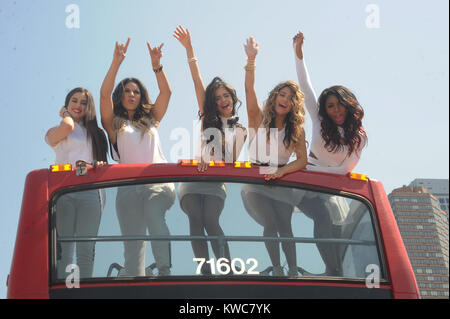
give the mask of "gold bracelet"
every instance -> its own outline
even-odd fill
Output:
[[[243,68],[247,71],[254,71],[256,69],[256,65],[253,61],[253,63],[249,63]]]

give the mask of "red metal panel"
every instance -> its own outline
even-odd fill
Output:
[[[26,178],[21,210],[12,263],[8,286],[8,298],[48,298],[49,273],[48,264],[48,199],[48,170],[37,170],[29,173]]]
[[[76,176],[75,171],[51,173],[47,170],[39,170],[31,172],[26,179],[21,212],[8,289],[8,298],[49,298],[49,262],[48,249],[49,241],[48,202],[54,192],[67,187],[125,180],[133,180],[149,178],[156,178],[202,176],[253,179],[264,179],[258,167],[250,168],[234,168],[232,164],[225,167],[211,167],[205,172],[199,173],[196,167],[184,167],[174,164],[123,164],[103,166],[95,169],[89,168],[87,176]],[[286,176],[281,181],[297,183],[356,194],[364,197],[372,203],[377,212],[388,269],[396,298],[419,298],[417,284],[397,226],[383,187],[380,182],[373,180],[365,181],[351,179],[347,176],[314,172],[300,171]],[[314,284],[335,285],[330,283],[313,283],[309,282],[308,285]],[[390,289],[387,285],[382,289]],[[300,282],[295,284],[306,284]]]
[[[374,200],[379,222],[389,274],[392,282],[394,298],[405,299],[414,298],[412,299],[420,298],[419,291],[413,270],[405,247],[384,188],[380,181],[371,181],[373,192]]]

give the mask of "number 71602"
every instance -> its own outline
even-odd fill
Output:
[[[226,258],[219,258],[216,262],[214,258],[207,260],[204,258],[193,258],[193,262],[199,262],[196,270],[196,274],[201,274],[201,269],[205,263],[210,265],[211,273],[213,275],[217,274],[226,275],[232,273],[239,275],[246,273],[249,275],[259,275],[259,272],[254,270],[257,268],[258,264],[257,260],[254,258],[248,258],[245,263],[244,260],[240,258],[234,258],[230,261]],[[246,269],[248,265],[248,271]]]

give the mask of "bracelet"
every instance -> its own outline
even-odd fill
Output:
[[[158,73],[162,71],[163,67],[161,64],[158,68],[152,70],[156,73]]]
[[[243,68],[247,71],[254,71],[256,69],[256,65],[255,60],[248,60],[247,65]]]
[[[195,56],[193,57],[189,59],[188,58],[188,63],[197,62],[198,61],[196,57]]]
[[[64,109],[62,116],[63,114],[63,118],[67,117],[71,117],[71,116],[67,109],[65,111]]]

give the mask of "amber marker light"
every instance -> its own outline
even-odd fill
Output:
[[[252,167],[251,162],[240,162],[236,161],[235,164],[235,166],[233,167],[238,168],[250,168]]]
[[[181,166],[198,166],[198,160],[181,160],[180,159],[179,164],[181,164]]]
[[[51,172],[56,172],[71,171],[72,169],[72,165],[70,164],[60,164],[58,165],[51,165],[50,168]]]
[[[349,175],[350,178],[353,179],[367,181],[368,179],[367,180],[367,175],[363,174],[356,173],[352,172],[350,172]]]

